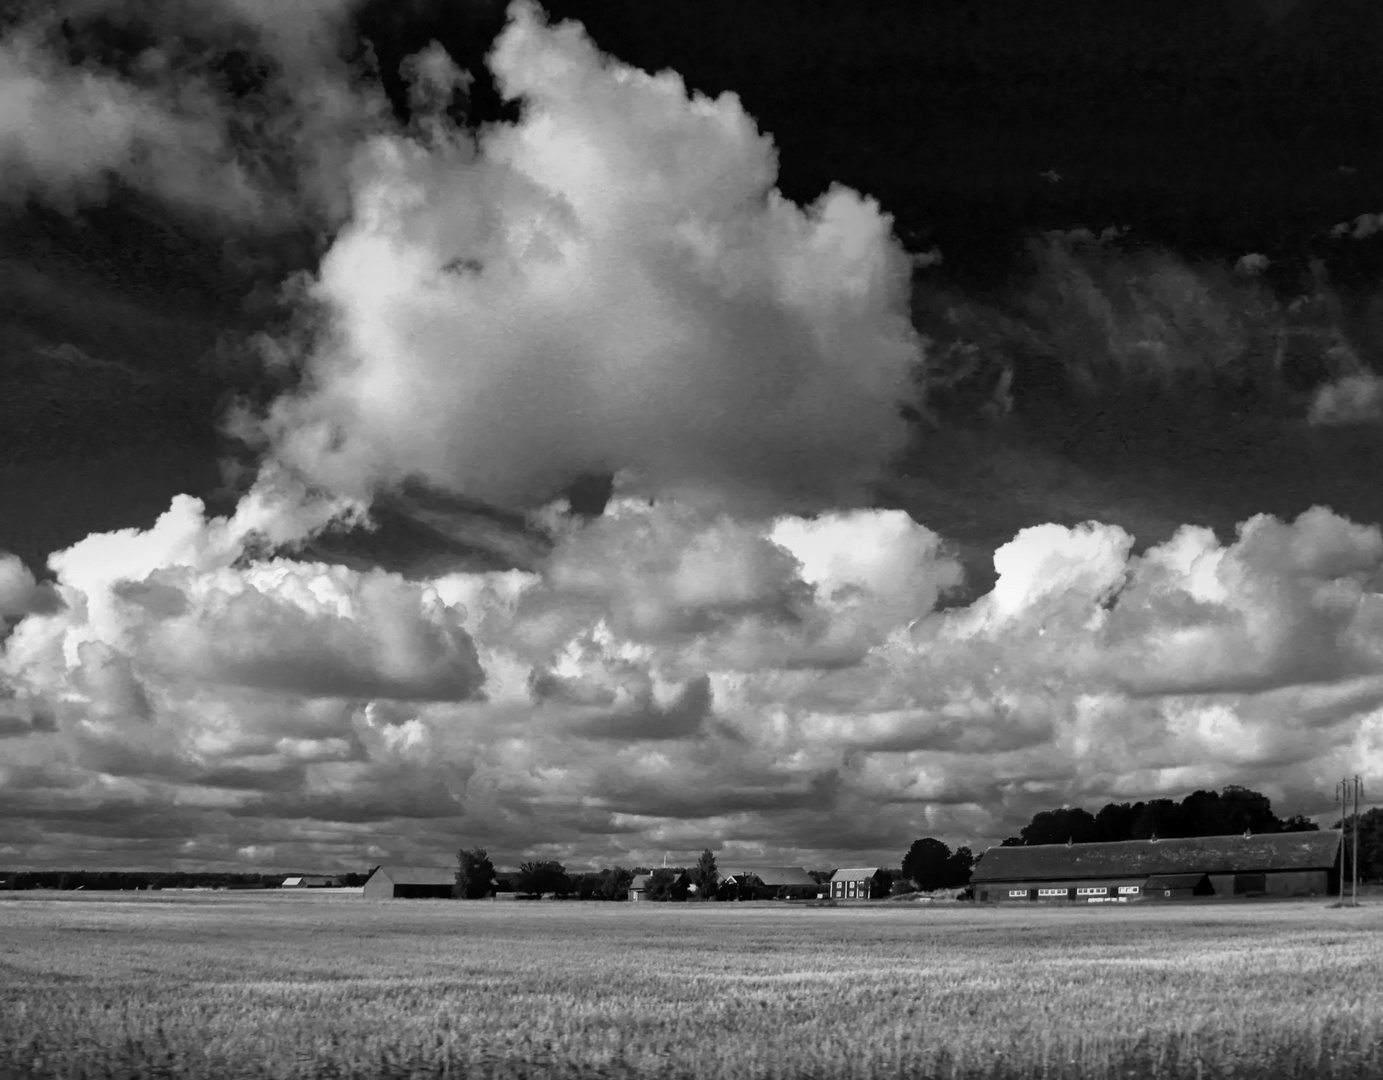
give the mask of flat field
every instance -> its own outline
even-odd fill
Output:
[[[11,894],[0,899],[0,1077],[715,1077],[1383,1077],[1383,904],[1335,910],[1323,902],[1031,909],[888,904],[832,908],[749,905],[367,901],[358,895],[231,893]]]

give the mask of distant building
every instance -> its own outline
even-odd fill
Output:
[[[867,900],[883,896],[887,890],[887,884],[882,869],[877,867],[837,869],[830,879],[828,896],[834,900]]]
[[[341,886],[342,878],[320,875],[287,876],[281,884],[280,888],[336,888]]]
[[[1322,896],[1329,894],[1341,838],[1339,830],[1274,834],[1221,836],[1081,844],[989,847],[970,876],[977,900],[991,902],[1037,902],[1120,903],[1144,900],[1181,901],[1197,897]]]
[[[646,895],[650,883],[656,872],[652,872],[635,875],[632,880],[628,892],[628,900],[633,901],[640,901],[648,899]],[[674,875],[674,884],[686,882],[687,876],[685,872],[679,872]]]
[[[434,898],[449,899],[453,897],[456,883],[456,868],[451,868],[381,865],[374,869],[363,887],[363,896],[373,899],[421,899]]]
[[[756,878],[763,886],[777,890],[778,895],[794,898],[816,898],[820,887],[815,879],[804,868],[785,866],[753,866],[742,864],[733,864],[719,870],[720,882],[726,884],[740,884],[751,878]]]

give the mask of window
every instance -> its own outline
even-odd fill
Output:
[[[1010,889],[1007,895],[1011,898],[1026,898],[1028,894],[1027,889]]]
[[[1103,896],[1108,895],[1108,888],[1104,886],[1098,887],[1080,887],[1076,889],[1077,896]]]
[[[1140,887],[1136,885],[1131,886],[1120,886],[1118,889],[1119,894],[1124,895],[1136,895],[1140,893]]]
[[[1065,888],[1039,888],[1038,895],[1042,897],[1063,897],[1067,896],[1068,890]]]

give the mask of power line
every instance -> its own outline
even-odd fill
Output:
[[[1353,830],[1352,881],[1350,906],[1358,906],[1359,860],[1360,805],[1363,792],[1361,777],[1357,774],[1352,777],[1345,777],[1336,784],[1336,799],[1342,806],[1342,827],[1349,821],[1349,809],[1351,794],[1353,798]],[[1345,880],[1343,863],[1347,845],[1342,843],[1341,858],[1340,897],[1342,905],[1344,901]]]

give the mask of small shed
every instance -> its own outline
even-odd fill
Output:
[[[447,868],[389,865],[380,865],[373,870],[362,890],[364,896],[373,899],[426,899],[430,898],[449,899],[453,897],[456,884],[456,869],[452,866]]]
[[[829,881],[829,897],[834,900],[867,900],[877,898],[885,894],[885,881],[881,868],[875,867],[837,869]]]

